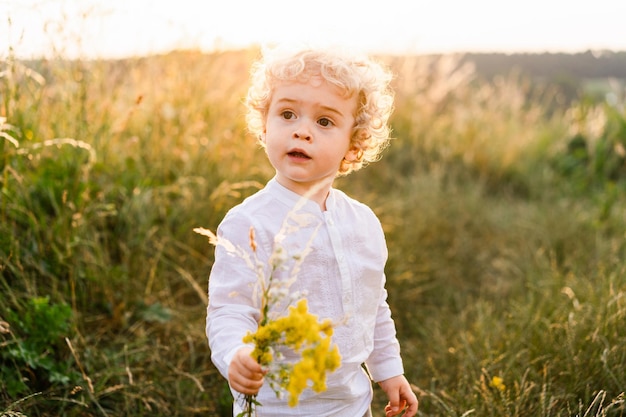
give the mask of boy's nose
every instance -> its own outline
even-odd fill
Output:
[[[293,138],[296,139],[300,139],[308,141],[312,140],[311,139],[311,135],[310,130],[306,124],[307,123],[299,123],[297,127],[295,129],[293,133]]]

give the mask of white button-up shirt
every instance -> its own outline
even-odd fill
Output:
[[[269,274],[269,259],[273,251],[275,238],[282,231],[284,235],[281,245],[290,256],[306,254],[298,267],[297,276],[289,291],[301,293],[307,298],[310,312],[322,319],[331,318],[336,325],[332,340],[338,347],[341,355],[341,367],[327,376],[327,390],[319,394],[308,389],[303,392],[297,407],[290,408],[284,399],[278,399],[266,382],[256,398],[263,405],[257,408],[257,416],[362,416],[367,412],[372,398],[371,381],[361,365],[365,363],[373,381],[380,381],[403,374],[403,368],[394,324],[386,298],[384,267],[388,255],[381,224],[372,210],[336,189],[331,189],[326,202],[327,211],[322,211],[316,202],[305,200],[273,179],[260,191],[229,211],[218,228],[218,236],[251,254],[249,231],[252,226],[255,232],[256,255],[267,267],[265,273]],[[235,352],[244,346],[242,339],[247,332],[256,331],[260,318],[259,305],[254,288],[259,276],[242,259],[218,245],[215,251],[215,260],[209,280],[209,301],[206,330],[213,362],[223,376],[227,377],[228,367]],[[277,274],[291,274],[298,261],[287,257],[289,267]],[[299,208],[286,229],[284,222],[299,202]],[[235,416],[240,411],[235,400]]]

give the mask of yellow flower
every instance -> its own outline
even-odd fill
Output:
[[[503,382],[503,378],[496,376],[494,376],[491,381],[489,385],[494,388],[498,389],[499,391],[503,392],[506,390],[506,386]]]
[[[306,298],[302,299],[294,306],[290,306],[288,315],[273,320],[269,320],[264,324],[259,326],[255,333],[248,333],[243,339],[244,343],[254,343],[255,347],[251,355],[263,366],[269,366],[274,358],[272,351],[281,345],[301,354],[301,360],[292,364],[281,365],[275,373],[270,372],[267,377],[273,382],[273,386],[286,390],[289,395],[288,404],[293,407],[298,404],[299,397],[303,390],[310,386],[316,393],[326,390],[326,373],[335,371],[340,366],[340,355],[336,345],[331,345],[332,325],[331,320],[318,321],[317,317],[309,312]]]

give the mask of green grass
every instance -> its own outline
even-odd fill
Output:
[[[1,62],[0,95],[0,166],[1,172],[0,229],[0,416],[154,416],[229,415],[229,392],[212,365],[204,333],[207,281],[213,250],[193,227],[215,228],[228,209],[258,189],[273,173],[262,152],[245,130],[242,100],[246,90],[248,69],[256,50],[207,54],[187,52],[117,61],[15,61],[10,55]],[[388,288],[408,376],[420,396],[420,416],[625,416],[626,356],[626,213],[625,112],[601,103],[584,102],[572,108],[545,111],[553,91],[528,100],[529,82],[515,75],[499,77],[492,85],[478,82],[471,68],[459,66],[455,58],[385,57],[394,70],[397,101],[392,121],[395,139],[380,161],[337,182],[338,186],[372,207],[383,222],[389,247]],[[380,410],[386,401],[376,388],[375,409]]]

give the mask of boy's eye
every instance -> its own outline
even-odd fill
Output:
[[[321,118],[318,122],[321,126],[326,127],[331,126],[333,123],[330,119],[326,118]]]
[[[281,114],[281,115],[283,118],[288,120],[294,118],[295,116],[295,114],[293,112],[289,111],[283,111]]]

